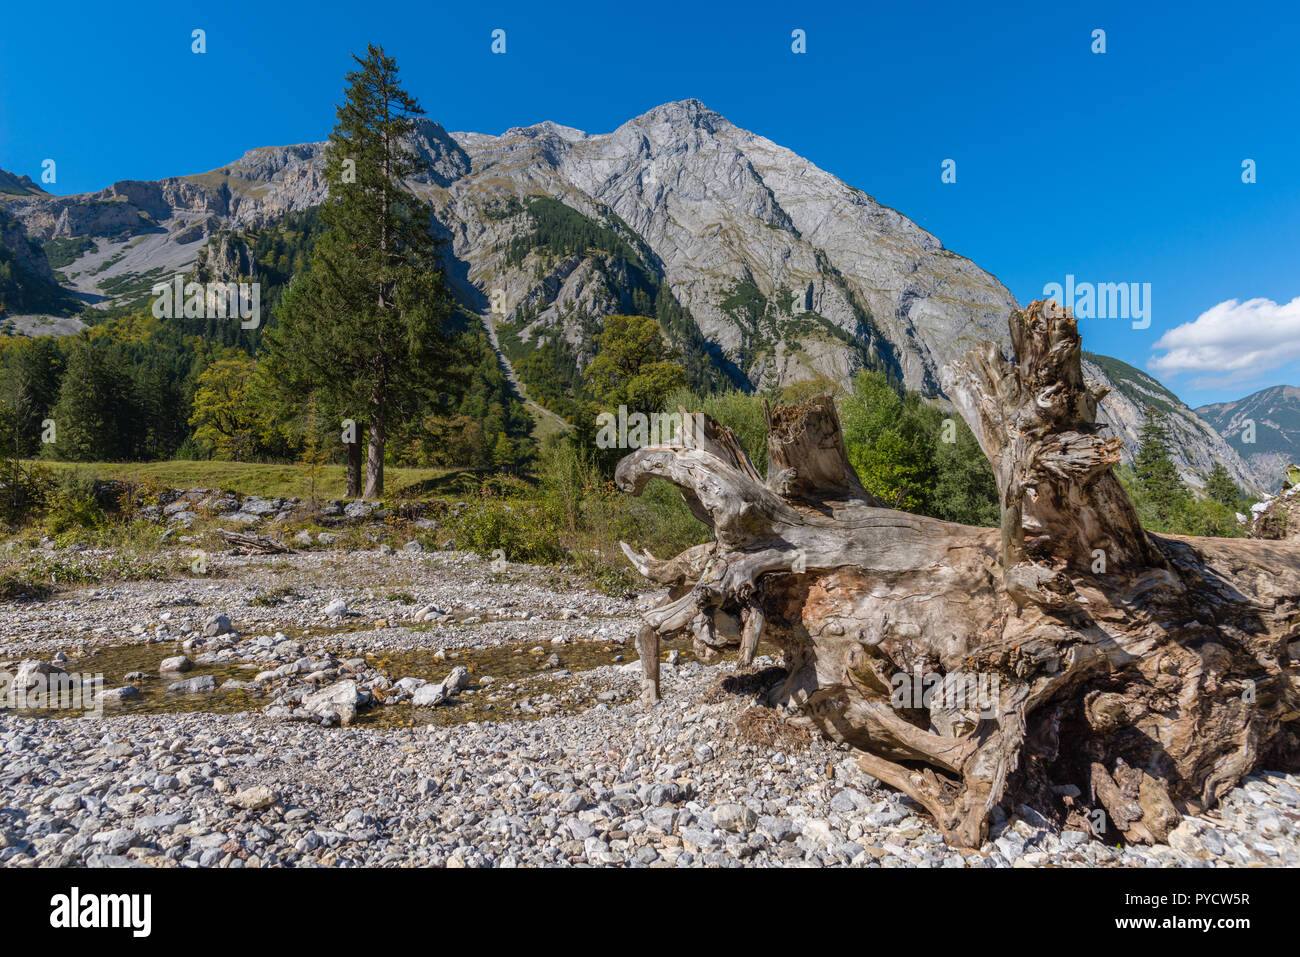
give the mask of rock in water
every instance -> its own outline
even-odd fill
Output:
[[[102,703],[106,705],[118,705],[126,700],[139,697],[141,693],[139,689],[133,685],[126,685],[116,689],[111,689],[103,692],[101,696]]]
[[[191,670],[194,665],[193,661],[186,656],[182,655],[164,659],[159,666],[159,674],[176,673],[185,672]]]
[[[470,683],[469,673],[465,667],[461,666],[456,666],[451,671],[448,676],[444,681],[442,685],[448,694],[455,694],[467,687]]]
[[[25,691],[32,687],[44,683],[48,688],[50,684],[49,678],[67,677],[67,672],[56,665],[36,660],[25,660],[20,664],[12,684],[13,689]]]
[[[355,680],[350,679],[337,682],[305,698],[302,705],[306,710],[318,714],[332,712],[338,715],[341,724],[346,725],[351,724],[355,719],[360,702],[360,698]]]
[[[190,694],[214,691],[216,687],[215,680],[210,674],[201,676],[174,683],[168,687],[167,691]]]
[[[415,690],[412,699],[412,705],[418,707],[432,707],[441,703],[447,698],[447,692],[442,684],[426,683]]]

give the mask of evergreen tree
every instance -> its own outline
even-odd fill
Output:
[[[368,429],[365,498],[383,495],[385,449],[390,428],[419,411],[433,395],[448,388],[450,297],[442,278],[429,210],[402,185],[419,168],[407,145],[421,106],[399,84],[397,64],[380,48],[369,44],[365,59],[354,57],[359,68],[346,75],[347,88],[325,156],[331,196],[320,211],[323,232],[314,245],[306,272],[293,282],[276,309],[277,327],[267,332],[272,377],[290,390],[314,394],[323,413],[334,419],[350,418]],[[350,457],[349,492],[354,494],[358,458]]]
[[[1233,480],[1230,474],[1224,465],[1216,460],[1210,474],[1207,479],[1205,487],[1206,494],[1213,500],[1225,506],[1236,509],[1243,497],[1243,493],[1240,488]]]
[[[73,346],[68,357],[66,372],[62,379],[59,398],[50,417],[55,423],[55,441],[43,450],[59,459],[78,461],[117,461],[126,458],[133,417],[130,399],[131,382],[123,376],[120,368],[110,362],[107,349],[93,339],[81,338]]]
[[[23,343],[16,351],[5,376],[5,397],[16,433],[13,437],[16,450],[22,457],[30,457],[40,452],[42,425],[59,398],[60,382],[64,367],[64,359],[54,337],[42,336]]]
[[[1181,479],[1170,454],[1168,430],[1165,414],[1155,406],[1149,406],[1140,435],[1140,444],[1135,459],[1135,474],[1143,495],[1163,522],[1168,522],[1191,501],[1190,493]]]

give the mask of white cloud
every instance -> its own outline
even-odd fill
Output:
[[[1152,357],[1147,366],[1151,371],[1170,375],[1197,373],[1213,377],[1203,381],[1238,382],[1300,359],[1300,296],[1281,305],[1269,299],[1257,298],[1241,302],[1235,299],[1219,303],[1191,322],[1182,324],[1164,334],[1152,347],[1167,354]]]

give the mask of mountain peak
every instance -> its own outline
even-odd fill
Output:
[[[714,122],[728,123],[725,117],[708,107],[697,98],[688,98],[683,100],[666,102],[634,118],[630,123],[667,123],[671,125],[688,124],[696,127],[702,122]]]

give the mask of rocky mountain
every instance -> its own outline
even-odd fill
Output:
[[[1267,388],[1235,401],[1201,406],[1195,413],[1210,424],[1238,453],[1253,471],[1262,487],[1270,491],[1276,490],[1282,482],[1287,465],[1300,462],[1300,388],[1285,385]]]
[[[1257,475],[1210,425],[1189,408],[1169,390],[1148,374],[1117,359],[1085,352],[1082,360],[1085,377],[1110,384],[1112,391],[1101,403],[1101,416],[1115,433],[1125,439],[1124,461],[1132,465],[1138,445],[1138,437],[1145,420],[1148,408],[1155,407],[1165,414],[1175,458],[1185,480],[1195,488],[1201,488],[1216,460],[1223,462],[1237,483],[1250,490],[1262,490]]]
[[[606,134],[590,134],[549,122],[492,135],[448,132],[434,122],[421,121],[412,145],[425,169],[410,186],[429,203],[448,242],[448,273],[462,300],[494,327],[507,355],[518,361],[546,346],[571,365],[585,363],[603,315],[631,311],[657,315],[699,380],[711,376],[751,389],[811,380],[840,387],[864,364],[886,369],[909,388],[939,395],[939,369],[981,339],[995,338],[1008,348],[1006,319],[1016,300],[997,279],[903,216],[772,141],[736,126],[696,100],[664,104]],[[243,234],[319,204],[326,194],[322,143],[255,149],[218,171],[151,182],[122,181],[96,193],[59,197],[32,191],[0,193],[0,204],[57,258],[60,280],[89,302],[128,302],[147,295],[152,283],[198,264],[218,277],[251,269]],[[1249,469],[1218,435],[1149,376],[1097,357],[1089,371],[1116,387],[1102,411],[1132,451],[1145,397],[1157,394],[1176,410],[1179,464],[1192,482],[1219,457],[1242,483],[1254,485]]]

